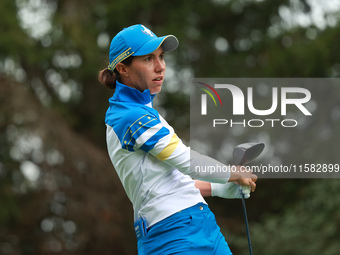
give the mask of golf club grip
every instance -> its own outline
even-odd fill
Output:
[[[242,201],[244,217],[245,217],[246,231],[247,233],[248,243],[250,255],[253,255],[252,248],[252,246],[250,236],[248,221],[246,209],[246,207],[244,195],[242,191],[241,189],[241,191]]]

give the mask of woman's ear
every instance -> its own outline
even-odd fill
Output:
[[[122,63],[118,63],[116,66],[116,68],[122,78],[123,75],[124,77],[128,77],[128,72],[126,66]]]

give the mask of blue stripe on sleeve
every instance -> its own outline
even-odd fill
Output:
[[[140,148],[141,149],[146,152],[148,152],[152,149],[154,148],[154,147],[160,139],[164,137],[169,134],[170,134],[170,132],[167,128],[163,127],[160,130],[144,143]]]
[[[130,151],[134,151],[135,142],[138,137],[142,135],[145,131],[161,122],[158,118],[158,114],[153,115],[154,108],[147,111],[144,109],[138,109],[138,111],[134,108],[130,109],[126,111],[120,111],[118,112],[111,108],[109,108],[107,112],[105,121],[108,125],[112,126],[121,143],[123,149]],[[145,147],[155,146],[149,143]]]

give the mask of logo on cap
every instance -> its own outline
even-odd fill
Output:
[[[141,25],[143,28],[142,32],[152,37],[154,36],[153,32],[149,29],[147,28],[143,25]]]

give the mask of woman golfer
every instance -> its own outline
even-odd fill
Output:
[[[153,98],[161,91],[166,67],[163,53],[177,49],[178,41],[176,37],[172,35],[157,37],[151,30],[140,24],[125,28],[116,35],[111,42],[109,55],[110,61],[108,68],[103,70],[99,74],[99,81],[108,88],[115,89],[113,96],[109,100],[109,107],[106,114],[105,121],[107,128],[107,148],[112,162],[129,198],[133,204],[135,228],[137,238],[138,254],[142,255],[173,254],[203,255],[218,254],[232,254],[216,222],[214,215],[210,210],[202,196],[217,196],[225,198],[241,198],[239,185],[250,187],[254,191],[257,177],[253,174],[240,172],[238,166],[236,172],[224,171],[211,173],[195,171],[195,166],[219,166],[225,170],[227,166],[209,157],[200,154],[185,146],[172,128],[153,107]]]

